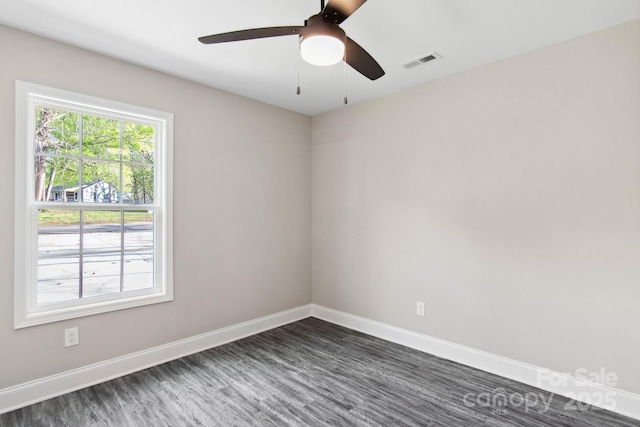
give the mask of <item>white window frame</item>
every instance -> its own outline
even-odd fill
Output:
[[[173,114],[21,81],[16,81],[15,202],[14,329],[20,328],[173,300],[172,195]],[[122,120],[127,120],[155,127],[154,167],[155,171],[155,195],[153,203],[136,205],[139,209],[152,208],[154,212],[154,287],[146,289],[48,304],[37,306],[38,210],[44,206],[59,207],[61,202],[34,202],[34,152],[35,108],[43,105],[75,112]],[[109,204],[101,204],[101,209],[109,209]],[[119,203],[114,209],[122,209]]]

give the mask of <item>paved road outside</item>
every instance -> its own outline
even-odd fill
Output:
[[[64,226],[53,226],[41,227],[39,230],[39,234],[67,234],[79,231],[78,230],[78,226],[74,225],[66,225]],[[120,232],[120,224],[91,224],[89,225],[84,225],[85,232]],[[152,231],[153,225],[149,222],[143,222],[139,223],[127,223],[126,228],[127,232],[136,231]]]

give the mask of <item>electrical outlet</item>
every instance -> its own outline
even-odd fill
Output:
[[[416,315],[424,317],[425,315],[425,303],[420,301],[418,301],[416,307]]]
[[[65,347],[67,347],[74,346],[79,344],[79,329],[78,327],[75,327],[71,328],[65,329]]]

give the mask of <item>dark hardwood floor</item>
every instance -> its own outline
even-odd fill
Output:
[[[0,426],[343,426],[494,426],[498,427],[517,426],[640,426],[640,422],[611,412],[589,408],[581,410],[566,410],[567,399],[531,387],[309,317],[298,322],[21,409],[0,416]],[[501,394],[508,397],[506,406],[488,404]]]

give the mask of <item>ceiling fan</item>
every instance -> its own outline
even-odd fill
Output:
[[[383,76],[385,72],[370,54],[353,40],[349,38],[339,25],[364,4],[367,0],[329,0],[325,7],[325,1],[321,0],[321,12],[308,18],[302,26],[286,26],[248,29],[200,37],[199,41],[205,44],[212,44],[263,38],[293,35],[298,35],[301,55],[304,60],[314,65],[331,65],[343,60],[354,69],[371,80],[375,80]]]

